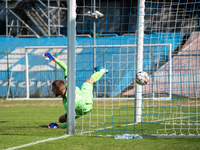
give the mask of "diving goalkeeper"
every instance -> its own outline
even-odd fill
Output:
[[[105,73],[108,73],[108,70],[102,67],[97,67],[93,69],[96,71],[90,78],[89,78],[84,82],[81,88],[76,87],[75,94],[76,94],[75,101],[75,110],[76,116],[75,118],[85,115],[91,112],[93,107],[93,84],[99,80]],[[64,71],[65,83],[64,81],[59,79],[54,81],[52,84],[52,91],[56,96],[60,96],[59,95],[63,97],[63,104],[66,111],[67,112],[67,69],[67,65],[49,53],[46,53],[42,56],[46,58],[45,59],[53,61],[59,65]],[[64,124],[58,125],[58,124],[54,122],[49,124],[48,127],[53,129],[60,128],[67,128],[67,113],[66,114],[65,114],[59,117],[59,122]]]

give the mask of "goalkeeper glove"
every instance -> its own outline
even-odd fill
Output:
[[[53,122],[49,124],[48,126],[49,127],[47,128],[56,129],[60,128],[60,125],[56,124],[58,123]]]
[[[44,56],[46,60],[50,60],[55,61],[56,59],[53,55],[49,53],[45,53],[44,55],[43,53],[43,58]]]

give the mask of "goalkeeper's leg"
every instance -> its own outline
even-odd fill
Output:
[[[89,78],[84,82],[89,82],[93,84],[94,83],[98,81],[106,72],[107,75],[108,71],[108,70],[102,67],[97,67],[93,69],[96,71],[90,78]]]
[[[67,113],[59,117],[59,121],[60,123],[64,123],[65,124],[61,124],[60,127],[61,128],[67,128]]]
[[[60,115],[59,122],[62,123],[64,124],[59,125],[59,128],[66,129],[67,127],[67,113],[65,114],[61,116]],[[79,115],[76,115],[75,118],[76,119],[80,117]]]
[[[60,115],[59,121],[60,123],[64,123],[67,122],[67,113],[65,114],[61,116]]]

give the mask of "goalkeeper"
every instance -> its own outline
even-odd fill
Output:
[[[80,90],[77,86],[75,92],[76,95],[75,100],[75,107],[76,117],[74,118],[77,118],[83,115],[85,115],[91,112],[92,111],[93,103],[93,84],[99,80],[105,73],[109,73],[107,72],[109,71],[102,67],[97,67],[93,69],[96,71],[90,78],[89,78],[85,81]],[[59,95],[63,97],[63,104],[66,111],[67,111],[67,65],[49,53],[46,53],[42,56],[44,57],[48,60],[51,60],[58,64],[64,71],[65,81],[59,79],[54,81],[52,84],[52,91],[56,96],[60,96]],[[51,128],[55,129],[56,128],[67,128],[67,113],[59,117],[59,122],[64,124],[58,125],[58,124],[54,122],[49,124],[48,127]]]

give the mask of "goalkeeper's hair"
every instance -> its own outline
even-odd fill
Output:
[[[64,81],[60,79],[57,80],[55,80],[52,84],[52,86],[57,87],[55,88],[62,89],[62,91],[65,87],[66,89]]]

